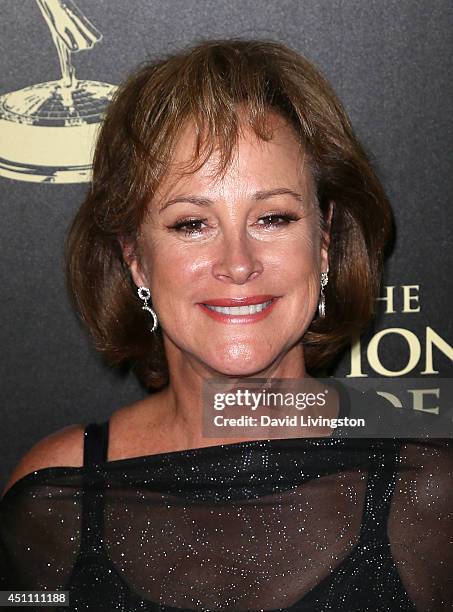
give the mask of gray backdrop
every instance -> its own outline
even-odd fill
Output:
[[[378,320],[363,337],[361,373],[348,351],[335,374],[381,376],[397,371],[412,377],[429,376],[429,354],[432,347],[434,376],[449,377],[452,370],[451,271],[453,262],[451,248],[453,173],[453,81],[451,68],[453,47],[453,3],[449,0],[287,0],[275,1],[77,0],[77,6],[102,34],[104,38],[90,50],[73,55],[78,78],[117,84],[143,59],[204,39],[218,37],[270,38],[287,43],[307,55],[332,82],[351,117],[356,130],[372,157],[393,204],[398,232],[395,248],[387,267],[385,286],[393,287],[393,312],[386,312],[386,302],[380,302]],[[1,405],[2,484],[22,454],[40,438],[65,425],[104,419],[116,408],[144,395],[133,377],[108,371],[94,352],[66,298],[62,268],[62,246],[68,225],[87,189],[87,183],[59,184],[31,182],[4,177],[0,179],[2,300],[1,305]],[[0,45],[0,95],[59,77],[58,57],[48,27],[34,0],[5,0],[0,3],[2,30]],[[379,364],[366,349],[382,330],[387,330],[378,345]],[[419,297],[404,305],[405,292]]]

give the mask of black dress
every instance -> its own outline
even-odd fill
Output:
[[[127,611],[229,610],[240,611],[272,610],[357,612],[408,611],[438,612],[453,609],[453,581],[451,575],[453,556],[453,448],[450,440],[442,440],[310,438],[257,440],[106,462],[109,424],[88,424],[85,433],[84,467],[47,467],[17,480],[0,503],[0,532],[3,590],[69,590],[70,606],[60,610]]]

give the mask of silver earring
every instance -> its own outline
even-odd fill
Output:
[[[153,332],[157,329],[158,323],[157,316],[153,309],[148,306],[148,301],[151,296],[149,288],[145,287],[139,287],[137,291],[139,298],[144,301],[144,306],[142,306],[142,310],[146,310],[152,315],[153,319],[153,326],[149,331]]]
[[[322,272],[321,275],[321,281],[320,298],[318,306],[319,317],[325,317],[326,315],[325,298],[324,289],[328,282],[328,272]]]

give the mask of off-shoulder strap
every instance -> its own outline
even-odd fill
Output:
[[[387,524],[397,476],[400,447],[400,440],[396,439],[373,440],[375,445],[370,461],[364,508],[364,514],[361,527],[360,538],[362,544],[370,539],[383,541],[388,543],[387,530]]]
[[[109,420],[102,423],[92,423],[86,426],[84,434],[84,466],[90,465],[96,463],[101,463],[107,461],[108,441]]]
[[[81,555],[99,554],[102,550],[103,514],[104,502],[103,498],[105,485],[96,473],[88,471],[83,476],[82,518],[81,535]],[[91,423],[86,426],[84,434],[84,466],[99,464],[107,460],[109,420],[102,423]]]

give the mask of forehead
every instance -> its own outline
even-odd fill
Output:
[[[253,129],[244,122],[239,125],[238,137],[227,166],[222,168],[222,156],[219,146],[213,145],[212,153],[201,164],[201,158],[197,156],[197,140],[195,124],[189,119],[185,124],[175,144],[170,164],[155,194],[157,200],[162,200],[179,191],[212,189],[221,190],[227,189],[231,186],[254,189],[269,189],[277,187],[285,187],[309,190],[313,188],[313,176],[309,162],[309,155],[303,147],[294,129],[279,114],[271,112],[267,116],[271,138],[266,141],[256,135]]]

